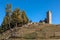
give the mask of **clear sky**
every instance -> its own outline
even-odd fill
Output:
[[[46,16],[46,12],[49,10],[53,11],[52,12],[52,23],[55,24],[60,24],[60,0],[0,0],[0,26],[1,24],[2,23],[6,13],[5,14],[5,10],[6,4],[10,4],[11,2],[12,6],[12,10],[13,10],[18,7],[18,9],[19,7],[21,11],[24,10],[25,10],[26,14],[30,20],[32,20],[34,22],[39,22],[39,20],[44,20],[44,19]]]

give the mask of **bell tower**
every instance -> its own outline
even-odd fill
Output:
[[[52,24],[52,13],[53,12],[49,11],[47,13],[47,22],[48,24]]]

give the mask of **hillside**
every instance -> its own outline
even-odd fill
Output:
[[[60,39],[60,25],[56,25],[48,24],[36,23],[30,23],[26,24],[21,27],[16,27],[12,29],[11,30],[13,31],[8,30],[2,34],[0,34],[0,40],[6,39],[7,40],[38,40],[42,39],[40,40],[46,39],[46,40],[50,39],[54,40],[52,39]]]

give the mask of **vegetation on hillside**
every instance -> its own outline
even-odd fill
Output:
[[[19,8],[16,8],[16,9],[12,11],[12,5],[11,4],[7,4],[6,7],[6,14],[3,20],[3,22],[0,29],[0,33],[1,33],[5,31],[10,29],[11,28],[16,27],[20,27],[24,24],[27,24],[28,22],[29,21],[27,16],[26,15],[25,11],[23,11],[21,12]]]

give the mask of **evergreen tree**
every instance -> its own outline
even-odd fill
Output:
[[[11,4],[7,4],[6,7],[6,15],[3,21],[2,26],[2,30],[4,30],[4,31],[8,29],[9,27],[9,22],[10,24],[9,20],[10,22],[10,17],[9,17],[12,10],[11,11],[11,7],[12,9]]]
[[[20,11],[17,7],[12,14],[12,22],[17,24],[15,26],[23,22],[22,21],[22,20]]]
[[[16,27],[21,26],[24,24],[28,23],[29,20],[28,19],[24,11],[21,12],[19,8],[16,8],[12,13],[12,8],[11,4],[7,4],[6,7],[6,15],[3,20],[2,27],[0,28],[0,32],[3,32],[7,30],[16,26]]]
[[[21,15],[23,20],[23,24],[29,23],[27,22],[29,21],[24,11],[22,11],[22,15]]]

